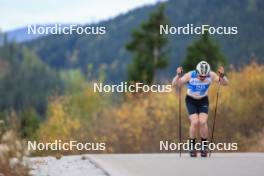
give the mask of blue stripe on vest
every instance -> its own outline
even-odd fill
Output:
[[[187,87],[190,91],[191,92],[199,92],[200,96],[206,95],[205,94],[208,89],[210,85],[210,82],[209,82],[206,84],[205,84],[198,79],[197,77],[198,75],[196,71],[192,71],[191,74],[191,78],[187,85]],[[207,78],[210,77],[209,75]]]

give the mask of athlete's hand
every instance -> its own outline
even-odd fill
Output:
[[[224,68],[225,67],[219,66],[218,68],[218,72],[220,77],[223,78],[225,73]]]
[[[177,68],[176,73],[177,75],[181,75],[183,71],[183,68],[181,66]]]

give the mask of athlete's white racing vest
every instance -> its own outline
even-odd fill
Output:
[[[208,92],[208,88],[209,88],[211,82],[211,78],[209,74],[203,81],[202,81],[198,79],[198,73],[194,70],[192,71],[191,72],[191,77],[188,83],[187,84],[187,95],[188,95],[196,99],[200,99],[206,96],[207,96]]]

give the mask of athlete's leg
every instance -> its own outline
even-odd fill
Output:
[[[186,95],[185,102],[186,100],[186,105],[189,115],[190,124],[189,133],[189,138],[190,136],[189,142],[189,146],[190,156],[192,157],[196,157],[197,155],[197,153],[194,147],[195,146],[196,134],[199,127],[199,120],[198,115],[199,113],[197,105],[195,101],[191,98],[187,96]]]
[[[207,122],[208,118],[208,114],[204,113],[200,113],[199,116],[199,122],[200,134],[201,138],[207,139],[208,137],[208,127]]]
[[[198,114],[192,114],[189,116],[190,122],[189,135],[190,139],[194,139],[196,138],[196,134],[197,130],[199,127],[199,121]]]
[[[198,114],[195,113],[195,114],[190,115],[189,117],[190,121],[189,136],[190,137],[189,142],[189,148],[190,156],[192,157],[196,157],[197,155],[196,149],[195,148],[196,138],[196,134],[199,127],[199,123]]]
[[[207,123],[208,115],[207,113],[200,113],[199,116],[199,125],[200,129],[201,143],[202,147],[201,150],[201,157],[207,157],[207,148],[208,140],[207,142],[208,132],[208,127]]]

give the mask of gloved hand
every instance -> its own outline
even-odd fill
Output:
[[[178,76],[182,76],[181,75],[183,71],[183,68],[180,66],[179,66],[176,71],[176,73]]]
[[[220,66],[219,65],[218,72],[220,77],[223,78],[225,75],[224,67]]]

